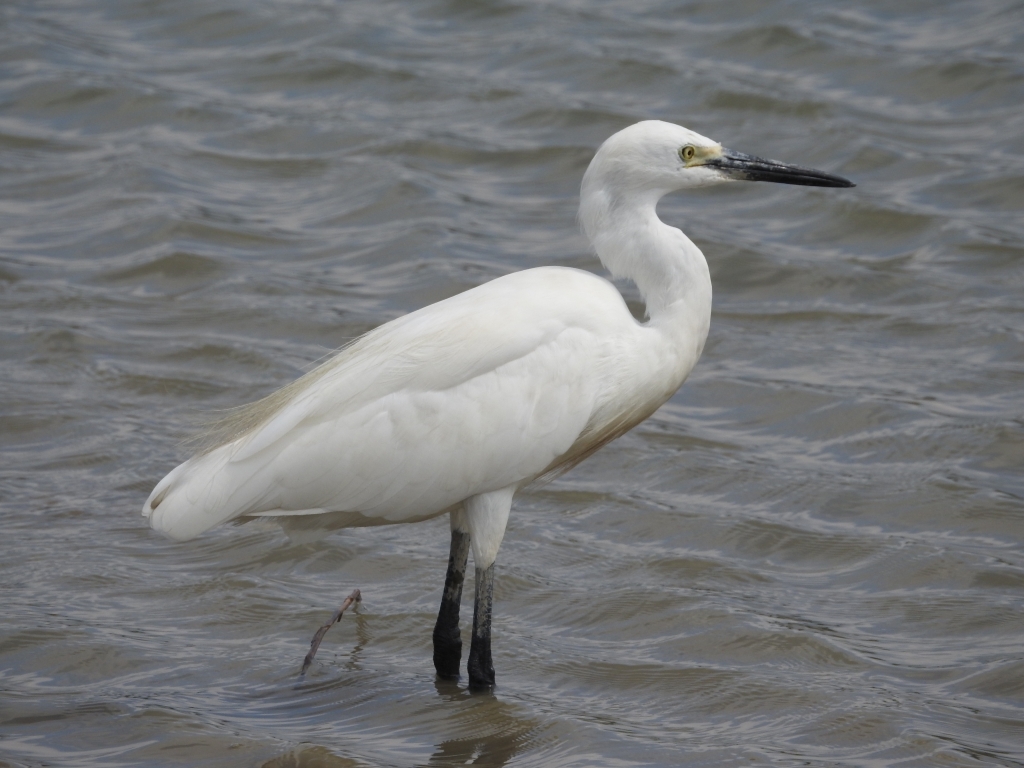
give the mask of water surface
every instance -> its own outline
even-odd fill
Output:
[[[1024,479],[1024,3],[1004,0],[965,3],[783,0],[553,2],[238,0],[23,0],[0,8],[0,660],[0,766],[747,766],[1024,766]],[[859,183],[852,191],[738,184],[665,199],[659,211],[706,251],[716,291],[711,337],[690,382],[650,420],[556,482],[519,494],[499,558],[494,627],[498,691],[486,697],[434,681],[429,640],[447,556],[447,522],[337,532],[312,544],[290,541],[271,523],[224,527],[183,545],[159,539],[138,514],[149,489],[187,453],[181,442],[202,414],[250,401],[292,380],[323,355],[378,324],[511,271],[553,263],[601,272],[574,222],[580,178],[598,144],[615,130],[647,117],[677,121],[737,149],[846,175]],[[354,586],[365,602],[330,632],[304,684],[295,679],[310,636]]]

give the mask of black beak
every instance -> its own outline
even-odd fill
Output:
[[[757,181],[766,181],[785,184],[828,187],[855,187],[854,183],[841,177],[815,170],[764,159],[732,150],[723,149],[721,157],[708,160],[703,165],[717,169],[727,176],[738,180]]]

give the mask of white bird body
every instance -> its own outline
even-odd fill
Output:
[[[707,332],[711,302],[698,326],[667,333],[659,323],[638,324],[612,283],[589,273],[569,268],[546,267],[510,274],[385,324],[366,335],[307,376],[308,381],[285,404],[267,403],[265,421],[257,428],[179,466],[156,487],[146,507],[152,526],[177,539],[187,539],[227,520],[245,516],[333,513],[334,522],[367,525],[416,521],[442,514],[469,497],[523,484],[577,460],[648,416],[677,390],[697,360]],[[682,346],[675,335],[691,336]]]
[[[368,333],[315,370],[271,396],[237,411],[220,425],[214,447],[181,464],[158,484],[142,509],[155,529],[182,540],[237,517],[329,514],[331,527],[411,522],[450,512],[452,544],[444,595],[434,634],[434,664],[441,677],[457,677],[461,654],[458,614],[468,549],[472,546],[477,578],[469,687],[486,689],[495,682],[489,653],[493,567],[516,490],[540,476],[569,468],[652,414],[685,380],[701,354],[709,330],[712,290],[708,267],[702,253],[682,232],[659,221],[655,205],[668,192],[736,179],[822,186],[853,186],[839,177],[724,150],[718,143],[678,126],[650,120],[619,131],[601,146],[585,174],[581,190],[580,221],[604,265],[616,276],[634,280],[646,303],[649,321],[635,321],[613,284],[588,272],[548,266],[507,275],[388,323]]]

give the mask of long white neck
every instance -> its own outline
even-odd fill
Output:
[[[602,262],[614,276],[630,279],[636,284],[643,297],[652,326],[699,334],[702,348],[710,318],[712,290],[708,266],[700,249],[681,231],[663,223],[657,216],[656,205],[663,193],[659,190],[628,189],[617,195],[588,172],[581,191],[580,222]]]

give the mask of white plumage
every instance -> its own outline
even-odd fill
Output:
[[[711,281],[703,254],[682,232],[659,221],[655,204],[666,192],[737,178],[848,187],[840,178],[729,152],[713,141],[676,125],[651,120],[620,131],[602,145],[584,176],[579,219],[602,261],[614,275],[635,280],[647,305],[649,322],[636,322],[613,284],[590,273],[550,266],[510,274],[376,328],[294,384],[226,419],[221,443],[181,464],[158,484],[142,509],[154,528],[177,539],[188,539],[236,517],[331,514],[334,526],[413,522],[451,511],[453,532],[469,533],[478,572],[493,565],[515,491],[542,475],[568,468],[653,413],[682,384],[700,356],[708,332],[711,312]]]
[[[639,210],[615,210],[603,187],[584,197],[582,221],[616,271],[630,277],[631,265],[643,258],[645,273],[663,293],[679,270],[681,302],[673,311],[661,307],[647,325],[636,322],[612,283],[584,271],[549,266],[510,274],[381,326],[305,377],[286,402],[268,401],[254,429],[179,466],[158,485],[144,508],[153,527],[177,539],[189,539],[218,524],[243,516],[346,512],[354,525],[413,521],[432,517],[472,496],[521,485],[568,462],[650,414],[680,386],[701,353],[710,318],[710,279],[702,254],[680,233],[657,220],[652,199]],[[622,225],[646,228],[647,253],[633,247],[623,260],[614,237],[633,242],[637,234]],[[681,141],[713,143],[674,126],[666,126],[681,135],[665,153],[670,161]]]
[[[648,413],[676,389],[697,357],[674,354],[658,333],[635,322],[616,290],[606,281],[576,269],[546,268],[511,274],[387,324],[364,337],[307,377],[310,382],[249,433],[183,464],[158,485],[145,509],[154,528],[182,540],[235,517],[260,514],[282,515],[332,511],[351,513],[353,524],[393,523],[429,518],[474,495],[518,485],[553,468],[586,433],[600,434],[614,418],[643,402]]]

